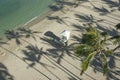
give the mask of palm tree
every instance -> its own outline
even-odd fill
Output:
[[[104,32],[101,32],[94,27],[90,26],[91,27],[86,28],[86,32],[83,34],[81,44],[78,45],[80,46],[75,47],[75,52],[77,56],[83,56],[84,58],[82,62],[81,69],[82,67],[81,75],[87,70],[88,66],[94,63],[93,60],[95,60],[97,56],[98,57],[99,57],[100,62],[102,65],[103,74],[106,75],[109,71],[109,69],[110,71],[108,62],[107,57],[109,55],[113,55],[118,48],[120,48],[120,44],[116,47],[113,49],[110,48],[110,44],[111,45],[114,43],[110,43],[110,40],[116,40],[116,38],[119,43],[120,39],[120,36],[117,35],[116,37],[116,35],[111,37],[108,36],[108,33]],[[109,46],[108,44],[109,43]]]
[[[20,40],[21,37],[22,39],[23,35],[22,35],[16,30],[7,30],[5,33],[6,36],[8,40],[15,39],[17,45],[18,45],[22,44]]]

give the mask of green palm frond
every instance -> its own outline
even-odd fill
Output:
[[[107,74],[109,70],[108,66],[108,62],[106,61],[103,66],[103,75],[106,75]]]
[[[97,32],[90,31],[92,32],[85,32],[87,33],[83,34],[82,39],[82,43],[85,44],[92,46],[95,46],[97,42],[98,43],[100,40],[100,34]]]
[[[108,50],[105,50],[102,52],[106,54],[104,55],[110,55],[114,53],[115,52],[111,49],[106,49]]]
[[[111,37],[110,36],[107,32],[101,32],[94,27],[93,28],[90,24],[90,27],[88,27],[87,26],[86,31],[82,36],[81,44],[75,48],[75,53],[79,56],[84,56],[85,59],[83,61],[81,66],[82,68],[81,75],[85,72],[90,64],[93,64],[91,63],[93,60],[94,57],[95,59],[95,55],[100,55],[99,57],[101,62],[103,71],[103,75],[106,75],[109,71],[109,67],[110,65],[108,64],[107,57],[109,55],[113,55],[116,50],[120,49],[120,35],[118,35],[118,34]],[[111,49],[110,46],[112,45],[114,44],[112,43],[117,44],[116,48],[114,45],[113,47],[115,48]],[[117,30],[119,25],[120,27],[120,24],[116,25],[117,26]]]
[[[94,27],[93,28],[90,24],[90,26],[86,28],[87,33],[88,32],[92,32],[90,31],[95,32],[98,30]]]
[[[116,45],[120,42],[118,39],[114,39],[116,40],[113,40],[113,44]]]
[[[107,74],[109,70],[109,66],[107,60],[107,59],[104,53],[101,53],[100,55],[100,59],[103,66],[103,75],[106,75]]]
[[[113,36],[107,40],[111,40],[114,45],[115,45],[119,44],[120,40],[120,35],[117,35]]]
[[[95,57],[95,52],[91,53],[87,56],[87,58],[83,60],[81,67],[82,67],[82,70],[80,74],[81,76],[84,72],[85,71],[86,71],[90,63],[93,59],[94,55]]]
[[[106,40],[104,39],[105,40],[101,40],[100,43],[100,47],[102,47],[106,44]]]
[[[75,47],[75,52],[77,56],[88,56],[89,54],[90,53],[94,51],[94,48],[88,45],[84,44],[80,44],[79,46]]]
[[[101,32],[101,35],[104,36],[108,36],[108,33],[106,32]]]

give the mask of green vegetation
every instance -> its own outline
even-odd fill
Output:
[[[101,32],[96,28],[92,26],[88,26],[90,27],[86,28],[86,32],[83,34],[81,44],[78,45],[80,46],[75,47],[75,52],[77,55],[77,56],[81,57],[81,56],[85,58],[83,59],[81,67],[82,69],[81,73],[80,73],[81,75],[87,70],[88,66],[93,64],[93,60],[97,59],[95,58],[96,56],[99,57],[100,62],[102,65],[103,74],[106,75],[109,71],[110,69],[108,64],[109,60],[107,58],[108,55],[112,55],[114,56],[115,51],[117,51],[120,47],[120,35],[118,34],[117,34],[113,36],[108,36],[110,35],[106,32]],[[114,27],[116,27],[116,32],[119,28],[120,30],[120,24],[118,24]],[[114,47],[113,49],[109,47],[114,44],[115,43],[116,43],[115,48]]]

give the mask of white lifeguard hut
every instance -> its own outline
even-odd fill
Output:
[[[70,31],[68,30],[64,30],[64,31],[60,33],[61,37],[61,40],[60,41],[65,45],[67,45],[67,43],[70,37]]]

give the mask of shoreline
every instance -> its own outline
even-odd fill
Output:
[[[42,15],[34,17],[32,19],[28,21],[24,24],[23,23],[23,27],[30,27],[40,22],[46,18],[46,16],[50,15],[54,13],[54,11],[50,10],[47,11],[42,14]]]
[[[41,15],[34,17],[30,20],[28,21],[24,24],[19,25],[16,27],[12,29],[14,30],[20,27],[25,27],[29,28],[38,23],[43,21],[46,17],[46,16],[54,14],[55,12],[49,9],[49,10],[45,12]],[[6,54],[2,55],[0,53],[0,62],[4,62],[3,61],[8,58],[9,54],[4,53]],[[5,37],[5,34],[3,34],[2,36],[1,34],[2,41],[6,42],[7,43],[10,41]],[[2,46],[7,45],[5,44],[1,44],[0,46]],[[41,28],[42,28],[42,27],[41,26]],[[16,48],[15,47],[15,49],[16,49]],[[2,50],[1,49],[1,51],[2,51]]]
[[[42,14],[38,16],[34,17],[25,23],[23,24],[21,24],[12,29],[15,30],[20,27],[22,27],[25,28],[23,27],[30,28],[37,24],[38,23],[40,23],[46,19],[46,16],[49,16],[53,14],[57,14],[57,15],[61,14],[61,11],[57,11],[57,12],[50,9],[47,10]],[[3,40],[0,40],[6,42],[4,43],[9,43],[9,42],[12,43],[14,42],[9,40],[8,40],[5,35],[4,33],[0,38]],[[0,55],[0,62],[2,62],[10,56],[8,55],[12,55],[10,54],[6,54],[6,52],[4,56],[2,55]],[[5,44],[1,44],[0,46],[7,46],[7,48],[9,47]],[[56,3],[52,3],[54,4],[50,4],[52,5],[56,5]],[[39,28],[43,29],[43,27],[41,27]],[[1,47],[0,51],[2,49]],[[16,49],[15,47],[14,50]],[[66,12],[68,12],[67,10]],[[14,43],[13,45],[15,45]],[[10,30],[11,30],[11,29],[10,28]],[[10,45],[11,45],[12,44],[10,44]]]
[[[55,12],[50,9],[49,9],[44,12],[42,13],[44,14],[39,15],[35,17],[34,17],[25,23],[23,24],[21,24],[15,27],[10,29],[11,31],[11,29],[15,30],[20,27],[28,27],[29,28],[34,25],[42,21],[47,17],[45,16],[51,15]],[[9,40],[6,39],[5,34],[1,34],[0,37],[1,35],[0,39],[1,37],[2,41],[8,42]],[[56,3],[51,4],[54,5]],[[3,43],[2,45],[4,45]],[[0,46],[1,46],[1,45],[0,44]]]
[[[48,5],[46,5],[46,8],[45,7],[43,7],[43,11],[41,11],[41,9],[39,10],[39,8],[37,8],[37,10],[39,13],[36,14],[35,15],[33,14],[34,16],[31,15],[31,17],[29,15],[27,20],[24,20],[24,17],[23,16],[21,18],[23,18],[23,20],[22,20],[21,23],[20,20],[18,22],[20,22],[19,24],[16,25],[16,23],[14,21],[13,24],[15,24],[15,25],[10,25],[10,26],[13,26],[9,28],[10,31],[11,29],[16,29],[20,27],[24,27],[25,26],[25,27],[29,25],[29,26],[33,26],[31,25],[32,24],[34,25],[35,23],[38,23],[37,20],[40,20],[40,19],[38,19],[39,18],[43,19],[44,17],[43,16],[50,13],[52,10],[49,8],[49,5],[52,5],[55,4],[55,1],[52,1],[51,3],[48,4]],[[8,28],[7,27],[10,27],[8,26],[6,27],[6,26],[5,26],[6,29],[3,29],[0,35],[1,37],[0,38],[3,38],[4,37],[4,34],[6,30],[8,30]],[[37,17],[35,18],[35,17]],[[34,22],[36,22],[34,23]],[[41,8],[42,8],[42,7]],[[45,9],[44,8],[45,8]],[[27,15],[27,14],[26,14]],[[10,19],[10,18],[9,19]],[[26,18],[25,18],[26,19]],[[37,19],[37,20],[36,20]],[[5,22],[6,23],[6,22]],[[29,24],[30,24],[30,25]]]

